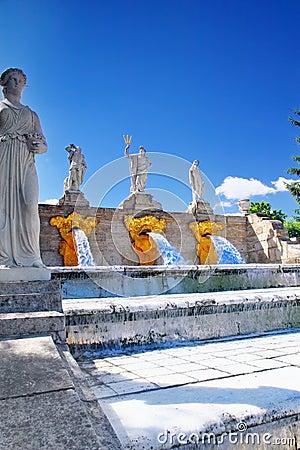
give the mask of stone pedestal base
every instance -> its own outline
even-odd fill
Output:
[[[59,200],[58,205],[72,206],[81,207],[88,207],[90,206],[84,195],[81,191],[70,191],[64,193],[63,197]]]
[[[202,216],[206,215],[207,216],[211,216],[213,215],[213,211],[210,205],[207,201],[203,200],[198,200],[191,202],[188,207],[187,212],[193,214],[197,221],[198,216]]]
[[[15,267],[11,268],[5,267],[0,267],[0,283],[6,282],[37,281],[47,281],[51,279],[51,271],[45,268],[25,267]]]
[[[148,193],[141,192],[137,192],[132,194],[119,205],[119,209],[126,210],[134,211],[151,210],[157,210],[161,211],[163,210],[162,205],[158,202],[154,200],[152,195]]]

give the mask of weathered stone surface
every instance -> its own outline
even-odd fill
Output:
[[[85,375],[81,370],[77,363],[67,349],[59,351],[64,361],[65,359],[66,367],[70,375],[75,386],[76,391],[80,399],[84,404],[86,410],[93,427],[100,439],[103,450],[116,450],[121,448],[121,445],[112,426],[105,415],[88,383]]]
[[[48,312],[38,312],[14,313],[0,314],[0,338],[7,337],[39,334],[50,334],[56,342],[65,342],[65,322],[64,315],[56,311],[50,311]]]
[[[74,388],[73,384],[63,364],[51,337],[47,336],[0,341],[0,358],[1,362],[0,369],[1,390],[0,395],[1,399],[12,397],[27,396],[32,394]]]
[[[15,282],[0,283],[0,313],[2,313],[44,311],[62,311],[61,302],[61,285],[59,281],[52,280],[50,281]]]
[[[0,295],[0,312],[2,313],[34,311],[61,311],[61,298],[59,294],[55,295],[47,294],[31,293],[29,294],[4,294]]]
[[[77,450],[100,450],[109,449],[101,444],[101,437],[98,438],[85,411],[80,404],[78,396],[74,390],[69,390],[61,392],[55,392],[43,393],[37,396],[27,397],[12,398],[0,401],[0,409],[1,413],[0,430],[1,439],[0,446],[0,450],[14,450],[18,449],[27,450],[64,450],[68,449]]]
[[[24,339],[0,341],[0,381],[1,385],[0,402],[0,450],[14,450],[18,448],[25,450],[54,450],[70,448],[79,450],[86,449],[99,449],[110,448],[102,446],[93,428],[88,415],[74,389],[73,383],[50,337],[36,337]]]
[[[63,196],[59,201],[59,205],[73,206],[78,208],[79,207],[88,207],[89,203],[82,192],[78,191],[79,192],[65,192]]]
[[[28,294],[32,293],[49,294],[56,294],[60,292],[60,282],[53,280],[48,281],[43,281],[21,282],[10,282],[4,283],[4,282],[0,284],[0,294]]]
[[[213,211],[210,205],[207,201],[206,201],[202,199],[194,201],[193,201],[188,205],[187,212],[193,214],[194,216],[197,221],[199,217],[204,218],[201,216],[207,216],[207,220],[210,220],[210,217],[213,216]]]
[[[151,194],[143,192],[136,192],[132,194],[119,205],[119,208],[125,210],[135,211],[139,211],[147,209],[160,210],[162,211],[162,206],[160,203],[153,199],[153,197]]]

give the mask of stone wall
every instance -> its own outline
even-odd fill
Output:
[[[246,216],[202,215],[198,220],[209,220],[223,224],[223,229],[218,233],[233,244],[239,251],[247,263],[263,263],[300,262],[299,244],[295,244],[288,239],[287,231],[283,229],[282,223],[278,221],[272,221],[257,215],[253,214]],[[90,244],[96,265],[139,265],[139,260],[132,247],[129,233],[124,223],[124,217],[128,215],[134,216],[136,212],[110,208],[81,207],[77,212],[83,217],[94,217],[98,218],[98,224],[89,239]],[[157,218],[166,220],[166,236],[171,245],[175,247],[190,264],[199,264],[199,259],[197,255],[197,242],[188,225],[196,219],[191,213],[185,213],[156,211],[154,214]],[[42,259],[47,266],[63,266],[63,257],[59,254],[60,244],[62,239],[57,228],[50,225],[50,218],[58,216],[66,217],[74,211],[74,206],[57,206],[40,204],[39,208],[41,227],[41,247]],[[157,263],[162,264],[160,258]]]
[[[294,243],[289,239],[288,232],[283,226],[282,222],[277,220],[269,220],[268,218],[255,214],[247,215],[248,226],[247,227],[247,246],[248,262],[261,263],[296,263],[300,262],[300,245]]]
[[[90,244],[96,265],[138,265],[138,258],[132,247],[130,237],[124,222],[124,217],[130,215],[134,216],[135,211],[124,211],[111,208],[102,208],[84,207],[78,211],[84,218],[89,217],[96,217],[98,220],[98,224],[89,239]],[[40,245],[43,262],[48,266],[63,266],[63,257],[59,254],[60,244],[62,240],[59,231],[56,227],[50,225],[50,219],[57,216],[66,217],[73,212],[74,208],[67,206],[60,206],[46,205],[40,204],[39,209],[41,226]],[[186,213],[170,213],[158,211],[154,215],[160,219],[165,219],[167,224],[166,231],[166,236],[168,240],[182,255],[187,260],[192,264],[198,264],[197,249],[197,242],[189,228],[189,223],[194,220],[193,215]],[[158,264],[163,262],[158,260]]]

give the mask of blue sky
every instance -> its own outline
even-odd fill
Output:
[[[22,101],[38,113],[49,147],[48,153],[36,157],[40,188],[40,201],[60,198],[63,193],[63,180],[67,176],[69,164],[65,146],[72,142],[82,147],[88,166],[85,178],[87,199],[93,204],[115,208],[129,194],[128,161],[122,158],[124,149],[123,134],[133,135],[132,152],[143,144],[154,163],[146,185],[167,211],[174,208],[184,210],[191,198],[188,182],[188,166],[194,159],[198,159],[207,183],[207,195],[216,188],[224,205],[224,213],[238,213],[237,199],[248,197],[253,201],[269,201],[273,208],[282,210],[290,215],[298,205],[288,192],[282,191],[282,178],[291,179],[286,170],[293,165],[292,156],[299,153],[295,140],[299,130],[288,122],[288,118],[294,109],[300,108],[300,60],[298,55],[300,11],[300,0],[101,0],[96,1],[42,0],[0,0],[1,21],[0,34],[0,71],[10,67],[21,67],[29,77]],[[182,168],[178,179],[178,164]]]

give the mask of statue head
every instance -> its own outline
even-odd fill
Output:
[[[145,155],[146,151],[146,149],[142,146],[140,146],[139,149],[141,154]]]
[[[11,77],[15,74],[22,78],[23,82],[22,90],[24,88],[26,84],[27,78],[23,71],[21,69],[15,68],[8,68],[1,74],[0,79],[0,86],[4,87],[3,88],[3,94],[5,95],[7,88],[7,84]]]
[[[193,165],[198,166],[199,164],[199,160],[194,160]]]

